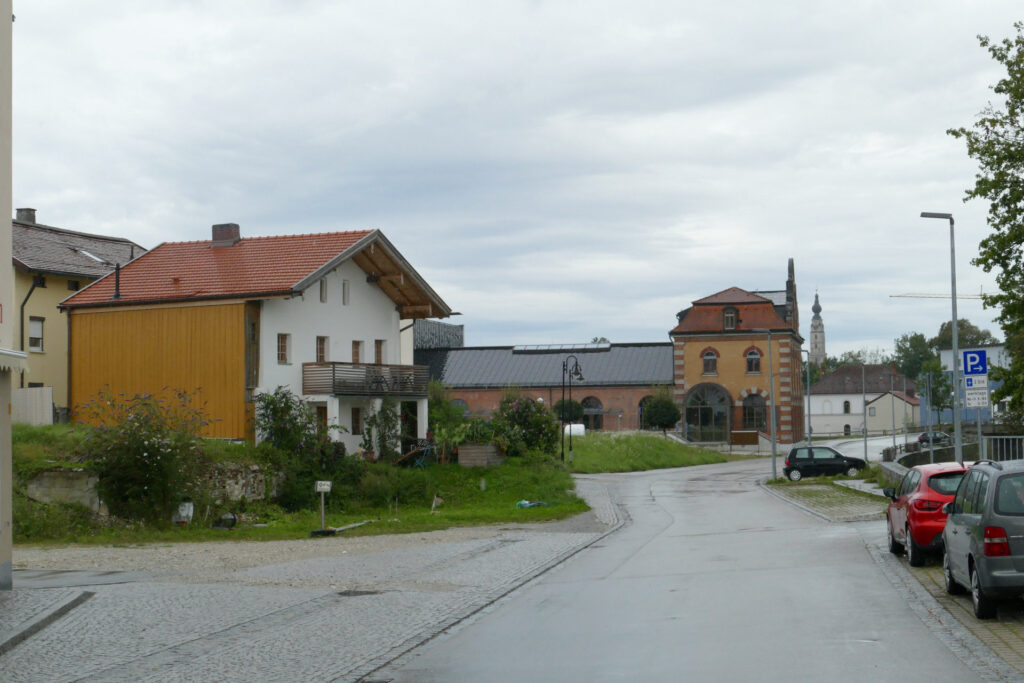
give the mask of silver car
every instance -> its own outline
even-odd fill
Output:
[[[975,616],[981,619],[996,617],[998,600],[1024,595],[1024,461],[980,461],[962,479],[953,500],[942,508],[948,514],[943,534],[945,549],[943,563],[946,590],[951,594],[962,593],[965,587],[970,588]]]

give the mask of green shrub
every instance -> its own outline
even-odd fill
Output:
[[[380,508],[392,503],[397,499],[399,504],[412,505],[428,505],[432,499],[433,491],[429,488],[425,470],[417,468],[406,469],[381,465],[377,465],[365,472],[358,486],[358,496],[365,505]]]
[[[98,476],[97,492],[112,514],[127,519],[166,524],[183,499],[200,495],[194,482],[199,482],[202,463],[199,433],[206,424],[202,412],[192,406],[193,397],[184,391],[172,391],[166,400],[149,394],[115,397],[107,390],[82,407],[82,413],[96,426],[80,447],[80,455]]]
[[[94,514],[85,507],[71,504],[44,504],[31,500],[22,494],[15,492],[13,499],[13,542],[18,543],[65,539],[71,537],[80,537],[93,535],[100,528]]]
[[[523,456],[528,450],[534,449],[553,453],[558,442],[559,424],[554,414],[541,403],[523,396],[516,398],[505,398],[501,402],[491,421],[493,432],[493,441],[511,457]]]

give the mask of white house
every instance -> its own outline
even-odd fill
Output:
[[[251,440],[254,397],[284,386],[314,406],[322,423],[344,428],[337,436],[351,452],[360,446],[365,421],[387,395],[400,403],[412,436],[426,437],[428,369],[401,363],[400,321],[451,315],[449,308],[379,230],[242,238],[237,224],[215,224],[211,241],[165,243],[65,300],[60,307],[68,313],[71,333],[70,388],[74,407],[83,404],[106,387],[118,394],[158,393],[169,387],[195,392],[211,419],[205,436]]]
[[[917,385],[897,372],[890,365],[846,365],[824,376],[812,386],[807,396],[805,405],[813,435],[860,435],[865,427],[865,419],[869,433],[878,433],[892,431],[891,417],[895,411],[897,431],[917,425],[919,421],[919,406],[916,397]],[[896,396],[900,396],[898,402],[907,406],[914,402],[915,410],[909,410],[905,420],[901,408],[888,407],[884,411],[878,398],[891,392]]]

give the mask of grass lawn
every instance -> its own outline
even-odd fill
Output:
[[[573,437],[574,462],[571,467],[573,472],[582,473],[624,472],[689,466],[723,462],[738,458],[695,446],[685,445],[653,432],[611,433],[589,432],[585,437]],[[566,446],[568,459],[568,442]]]

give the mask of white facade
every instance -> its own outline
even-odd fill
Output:
[[[864,395],[859,394],[810,394],[805,397],[805,411],[807,407],[806,402],[809,401],[809,419],[814,435],[837,434],[861,434],[864,424]],[[879,395],[870,393],[867,397],[868,401]]]
[[[917,427],[920,421],[920,410],[919,405],[914,405],[895,394],[886,393],[873,400],[868,402],[868,432],[894,431],[894,426],[896,432],[907,431]]]
[[[259,382],[257,393],[270,392],[283,385],[313,405],[326,407],[328,424],[341,426],[345,431],[332,433],[332,437],[343,442],[350,453],[358,450],[363,436],[353,432],[353,408],[359,409],[363,418],[380,407],[380,399],[325,395],[302,395],[302,364],[317,361],[318,337],[326,338],[324,361],[333,362],[397,365],[402,364],[399,314],[393,301],[375,284],[367,282],[367,274],[352,261],[346,261],[323,278],[324,286],[316,282],[298,297],[263,301],[260,315]],[[427,398],[417,397],[417,438],[425,438],[427,422]],[[279,362],[279,335],[286,335],[287,362]],[[359,359],[354,358],[354,341],[359,343]],[[378,347],[382,357],[377,358]]]

